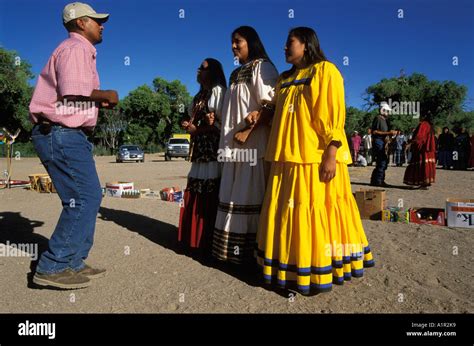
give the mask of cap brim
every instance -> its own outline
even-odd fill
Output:
[[[109,16],[109,14],[106,14],[97,13],[93,14],[87,15],[87,17],[94,18],[94,19],[98,19],[102,22],[104,23],[108,20]]]

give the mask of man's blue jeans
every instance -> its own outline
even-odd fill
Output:
[[[97,214],[99,210],[102,197],[101,187],[92,153],[93,146],[81,130],[65,128],[58,126],[52,126],[49,133],[40,130],[40,125],[35,125],[32,132],[33,143],[41,161],[49,174],[61,200],[63,209],[56,227],[50,239],[47,250],[41,255],[36,271],[43,274],[57,273],[69,268],[76,271],[84,267],[84,261],[87,257],[92,246]]]
[[[385,143],[383,139],[376,138],[373,143],[373,153],[376,159],[376,166],[372,173],[371,180],[371,184],[380,184],[385,182],[385,171],[388,166],[388,158],[385,151]]]

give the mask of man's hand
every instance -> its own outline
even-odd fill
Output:
[[[119,98],[118,93],[114,90],[93,90],[89,98],[89,99],[98,103],[99,103],[100,107],[111,109],[115,107],[118,103],[119,102]]]
[[[114,90],[107,90],[107,95],[106,93],[107,100],[101,103],[102,107],[109,109],[111,109],[115,107],[118,103],[119,97],[118,98],[118,93]]]

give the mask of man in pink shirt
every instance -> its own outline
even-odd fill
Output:
[[[105,275],[105,270],[91,267],[84,262],[88,255],[93,243],[96,219],[102,197],[101,187],[92,153],[93,146],[87,138],[97,124],[98,107],[113,108],[118,102],[118,93],[112,90],[99,90],[99,78],[96,68],[96,50],[94,46],[102,41],[103,23],[107,21],[109,15],[96,13],[89,5],[76,2],[65,6],[63,13],[63,23],[69,33],[69,37],[56,48],[40,75],[30,105],[30,116],[34,125],[32,135],[34,145],[40,159],[49,174],[62,202],[63,209],[57,225],[48,244],[48,249],[40,257],[33,280],[36,285],[66,289],[75,289],[89,286],[92,279]]]

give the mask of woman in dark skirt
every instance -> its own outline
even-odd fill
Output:
[[[220,130],[221,111],[225,93],[226,82],[222,66],[219,61],[211,58],[206,58],[198,69],[197,79],[201,86],[193,101],[191,113],[191,118],[182,122],[183,128],[191,134],[192,150],[191,160],[192,164],[184,196],[184,204],[181,209],[178,236],[178,240],[185,251],[191,254],[197,253],[210,258],[212,242],[212,236],[217,210],[219,189],[221,173],[221,164],[217,161]]]
[[[436,168],[436,159],[435,157],[436,149],[434,129],[429,116],[423,116],[413,135],[413,139],[411,141],[411,148],[412,156],[404,176],[404,184],[419,186],[423,189],[427,189],[431,184],[435,182]]]

